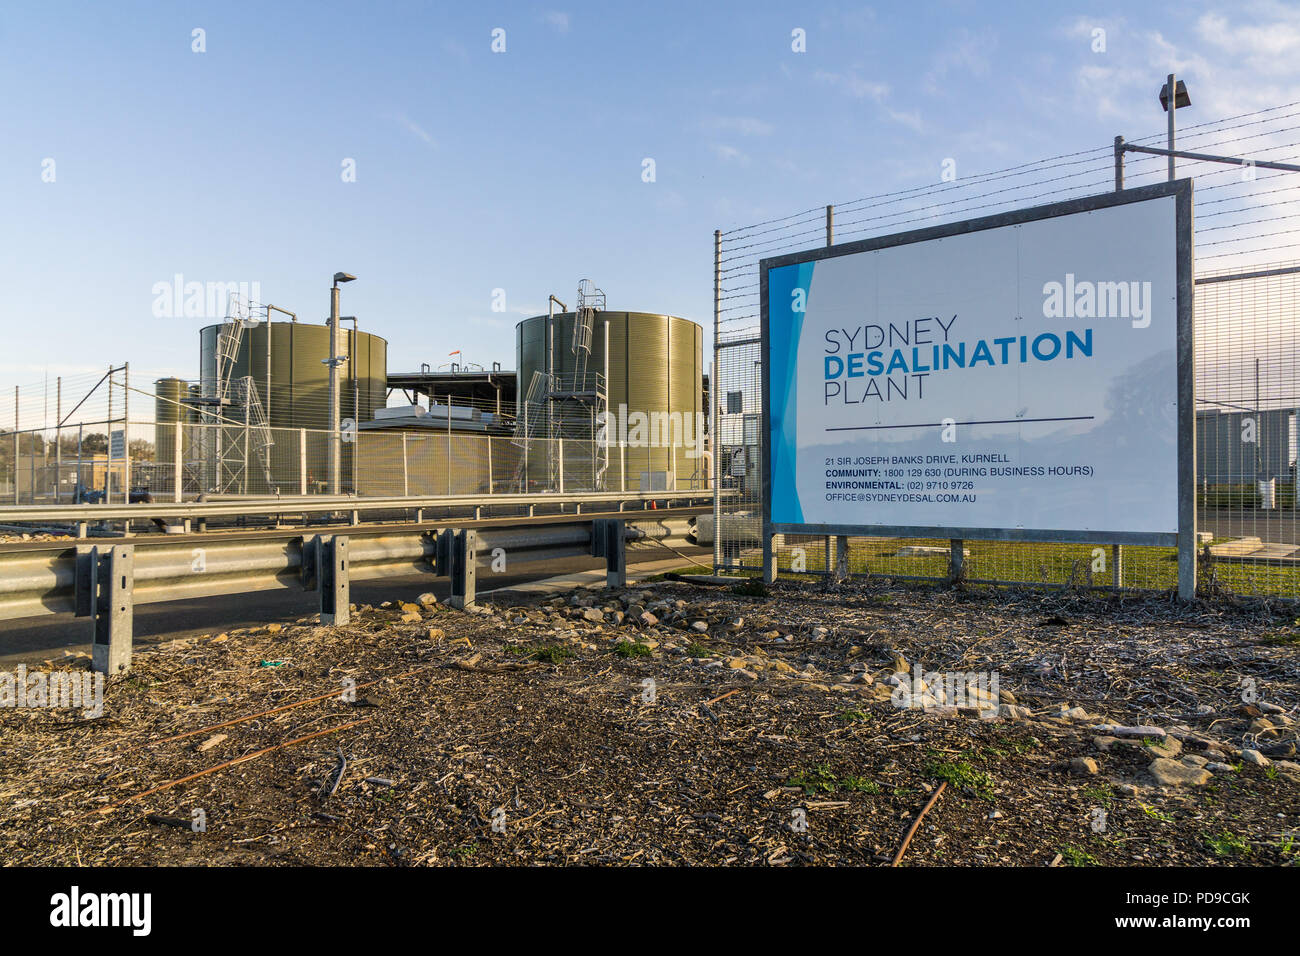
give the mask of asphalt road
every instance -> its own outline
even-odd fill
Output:
[[[175,602],[137,605],[134,615],[134,634],[137,647],[178,639],[276,623],[287,623],[318,611],[318,594],[293,588],[280,589]],[[63,614],[0,622],[0,671],[22,663],[31,665],[62,656],[65,651],[90,653],[90,620]],[[420,593],[433,592],[441,602],[449,598],[450,579],[429,574],[411,574],[351,582],[351,603],[377,605],[385,601],[414,600]],[[477,588],[480,595],[490,590],[507,589],[552,577],[605,568],[604,559],[585,557],[530,563],[524,572],[494,574],[486,567],[479,567]],[[662,549],[628,550],[629,565],[674,558],[673,554]],[[710,550],[682,547],[681,553],[708,563]],[[683,565],[688,562],[679,559],[674,562]]]

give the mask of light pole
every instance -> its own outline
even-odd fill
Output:
[[[341,447],[339,393],[339,379],[338,330],[340,319],[340,284],[356,280],[355,276],[342,272],[335,272],[331,292],[329,344],[330,358],[325,362],[329,367],[329,381],[328,398],[329,408],[330,456],[328,475],[329,493],[336,496],[339,492],[339,476],[341,468]]]
[[[1167,82],[1160,92],[1159,97],[1160,102],[1167,114],[1168,179],[1172,182],[1175,178],[1175,109],[1190,106],[1190,98],[1184,83],[1176,80],[1175,74],[1171,73],[1167,78]]]

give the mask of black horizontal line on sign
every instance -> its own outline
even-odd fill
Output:
[[[933,427],[944,427],[948,424],[955,425],[970,425],[1024,423],[1036,423],[1093,420],[1096,416],[1076,416],[1070,417],[972,421],[946,423],[942,422],[921,423],[898,425],[852,426],[835,427],[823,429],[828,432],[851,430],[876,430],[906,428]]]

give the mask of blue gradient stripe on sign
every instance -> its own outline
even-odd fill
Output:
[[[769,397],[771,403],[769,445],[771,452],[771,521],[779,523],[803,523],[803,516],[795,477],[797,421],[797,357],[803,318],[810,299],[814,261],[769,270],[768,278]],[[795,290],[803,290],[803,311],[795,311]]]

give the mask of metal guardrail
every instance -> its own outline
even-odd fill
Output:
[[[547,494],[516,494],[367,498],[352,496],[319,496],[250,498],[180,503],[97,504],[0,507],[0,524],[23,524],[76,523],[118,520],[154,519],[191,520],[218,517],[248,517],[290,514],[352,513],[356,515],[381,511],[406,512],[445,508],[525,507],[531,510],[548,506],[573,506],[578,509],[588,505],[617,504],[620,512],[633,502],[647,509],[651,502],[712,505],[713,491],[696,490],[671,492],[623,492]]]
[[[478,527],[391,526],[369,525],[328,532],[271,531],[174,537],[161,535],[68,544],[55,542],[0,551],[0,621],[67,612],[93,619],[93,667],[111,674],[124,673],[130,666],[134,606],[290,587],[319,591],[322,623],[347,623],[349,581],[410,572],[452,577],[452,605],[464,607],[475,603],[475,578],[480,553],[489,563],[500,548],[512,565],[584,555],[606,558],[609,586],[620,586],[625,580],[625,546],[628,540],[685,538],[687,519],[706,505],[642,514],[632,522],[614,513],[570,520],[494,519]]]

